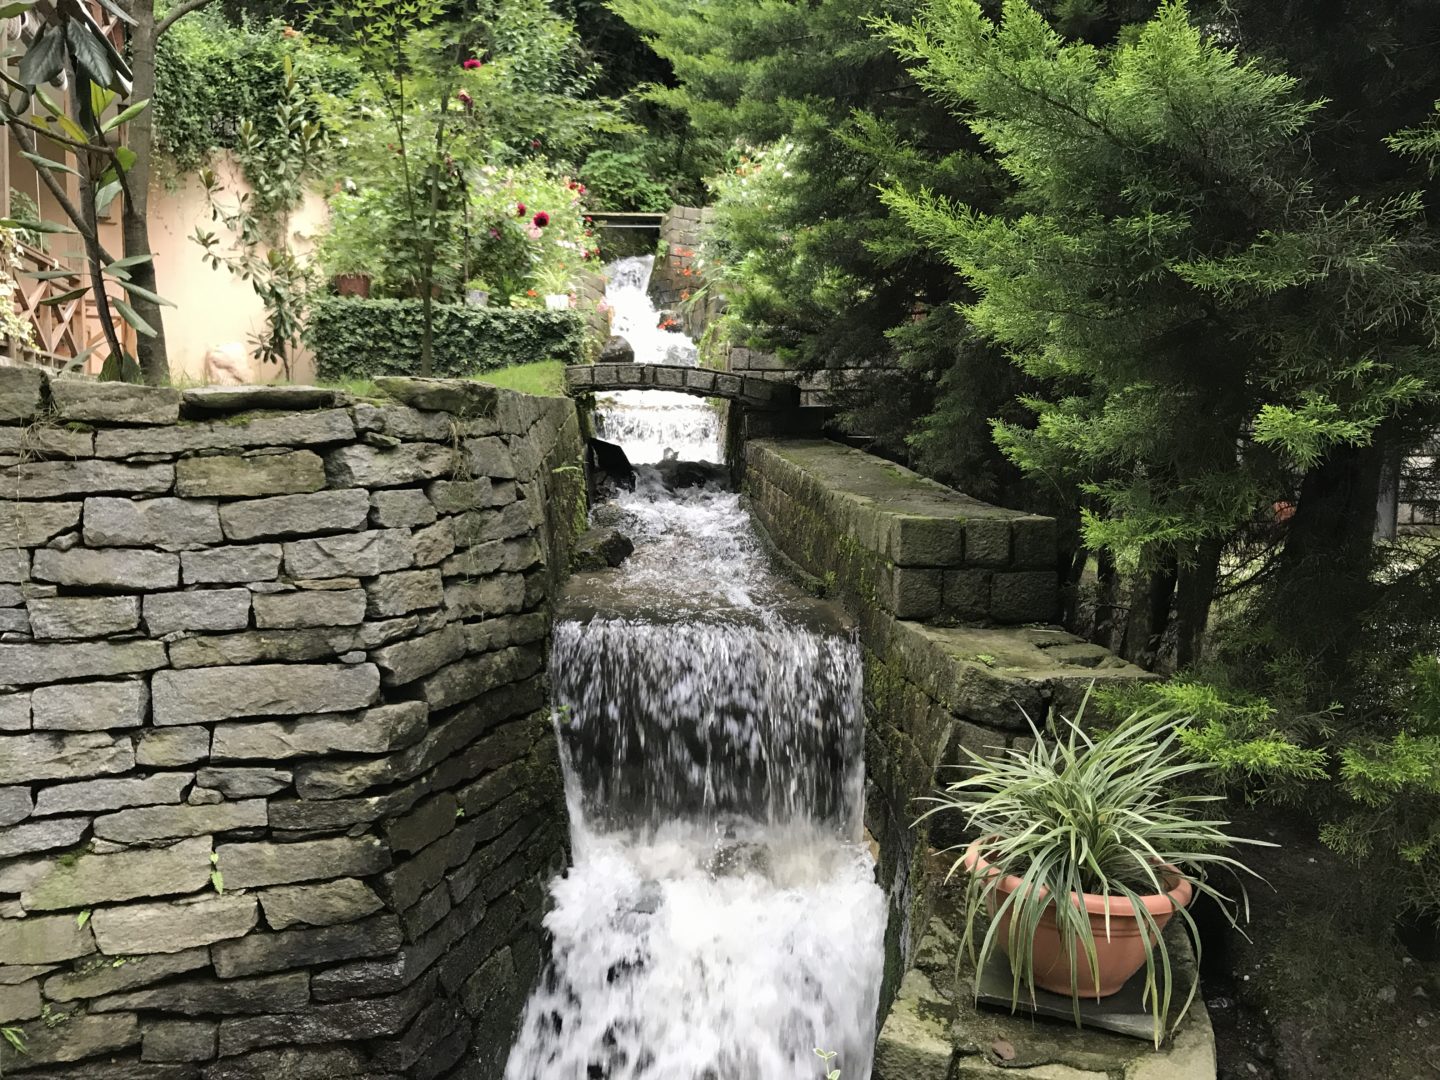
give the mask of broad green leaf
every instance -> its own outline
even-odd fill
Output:
[[[66,39],[76,63],[84,75],[92,82],[104,87],[112,87],[116,79],[107,48],[98,39],[90,27],[74,18],[66,21]]]
[[[148,107],[150,99],[144,99],[130,105],[102,125],[102,131],[108,132],[136,117]]]
[[[112,298],[110,302],[121,315],[124,320],[138,332],[148,337],[157,337],[157,330],[137,314],[130,305],[121,300]]]
[[[153,255],[146,253],[121,258],[106,265],[104,269],[108,271],[113,271],[117,269],[125,269],[153,261]]]
[[[38,166],[48,170],[68,173],[72,175],[79,175],[78,171],[63,163],[52,160],[35,153],[21,151],[21,156]]]
[[[65,55],[62,36],[51,24],[45,24],[20,61],[18,76],[21,83],[31,87],[50,82],[59,75],[63,68]]]
[[[65,278],[76,277],[75,272],[68,270],[49,270],[45,271],[22,271],[23,276],[32,277],[38,280],[56,280]]]
[[[71,228],[54,222],[9,218],[2,218],[0,222],[0,226],[19,231],[43,233],[71,233],[75,231]]]
[[[124,290],[132,295],[136,295],[162,306],[177,307],[174,303],[145,288],[126,280],[122,280],[118,282]]]
[[[90,105],[93,116],[98,120],[105,110],[116,99],[116,93],[92,81],[90,88]]]
[[[25,13],[34,7],[35,0],[17,0],[17,2],[13,2],[0,7],[0,19],[9,19]]]
[[[136,20],[127,12],[112,0],[98,0],[98,3],[108,12],[125,24],[129,26],[136,26]]]
[[[49,297],[39,302],[41,306],[55,306],[80,297],[89,292],[89,286],[84,286],[66,292],[56,296]]]
[[[95,208],[97,214],[104,215],[113,201],[122,192],[122,185],[118,179],[104,184],[95,192]]]

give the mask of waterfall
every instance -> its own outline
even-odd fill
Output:
[[[505,1073],[508,1080],[798,1080],[825,1075],[815,1048],[835,1051],[844,1080],[868,1078],[882,966],[886,905],[861,835],[863,806],[863,720],[859,648],[836,615],[770,572],[738,495],[713,488],[669,493],[643,465],[636,489],[596,508],[594,517],[631,535],[637,551],[618,571],[576,577],[555,628],[550,670],[575,864],[551,885],[552,959],[526,1009]],[[693,459],[718,450],[714,412],[702,401],[659,392],[630,392],[601,404],[603,429],[639,461],[636,445]],[[651,261],[628,258],[611,268],[610,303],[640,362],[674,362],[694,349],[683,336],[652,328],[656,313],[644,294]]]

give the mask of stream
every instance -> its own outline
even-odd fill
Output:
[[[796,1080],[826,1075],[817,1048],[831,1052],[844,1080],[869,1077],[882,965],[886,906],[863,835],[863,723],[860,652],[842,614],[807,596],[771,570],[738,494],[711,486],[668,491],[651,464],[667,458],[720,462],[720,416],[702,399],[662,391],[606,394],[598,403],[597,430],[638,464],[636,487],[594,507],[592,519],[629,535],[636,551],[619,569],[576,575],[557,614],[550,671],[574,862],[550,887],[551,960],[528,1003],[506,1069],[507,1080]],[[652,258],[623,259],[609,267],[615,332],[631,341],[638,362],[695,364],[696,347],[684,334],[657,329],[659,316],[646,294]]]

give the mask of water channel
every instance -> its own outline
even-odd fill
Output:
[[[576,576],[557,615],[550,671],[572,837],[573,865],[551,884],[552,959],[528,1005],[506,1071],[507,1080],[794,1080],[825,1075],[816,1048],[833,1051],[844,1080],[868,1078],[881,974],[886,907],[863,836],[863,725],[859,650],[841,616],[772,573],[737,494],[712,486],[669,491],[651,464],[668,457],[718,462],[721,442],[718,415],[703,399],[661,392],[625,392],[600,400],[596,428],[637,463],[637,483],[594,508],[593,519],[630,535],[636,550],[620,569]],[[651,259],[624,259],[609,268],[616,332],[631,341],[639,362],[696,363],[695,345],[683,334],[657,329],[658,314],[646,295]]]

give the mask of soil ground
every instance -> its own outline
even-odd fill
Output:
[[[1220,1080],[1440,1080],[1440,950],[1403,946],[1391,922],[1392,903],[1384,894],[1383,883],[1337,857],[1315,837],[1314,825],[1268,811],[1250,813],[1236,823],[1236,833],[1280,844],[1246,852],[1246,862],[1269,882],[1251,884],[1249,940],[1227,927],[1216,912],[1206,929],[1203,983],[1216,1034]]]

